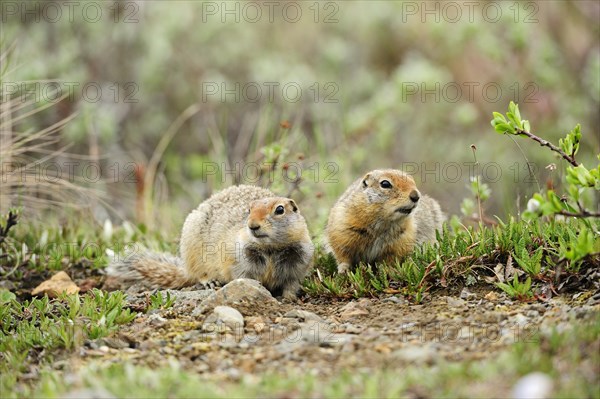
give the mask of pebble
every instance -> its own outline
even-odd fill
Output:
[[[166,319],[155,313],[156,314],[151,314],[148,318],[148,322],[151,326],[156,327],[161,327],[165,325],[167,323],[167,319]]]
[[[205,320],[203,325],[203,329],[208,330],[214,330],[215,325],[219,330],[223,327],[229,330],[243,332],[244,322],[244,317],[239,311],[231,307],[225,306],[216,306],[213,311]]]
[[[530,318],[537,317],[538,317],[540,313],[538,311],[534,310],[527,310],[525,313],[526,316]]]
[[[265,329],[267,325],[265,320],[263,317],[259,316],[251,316],[245,318],[245,323],[246,327],[252,329],[257,332],[260,332]]]
[[[549,398],[552,396],[553,382],[549,376],[540,372],[534,372],[524,376],[519,380],[517,382],[513,388],[512,393],[512,397],[515,399],[540,399]]]
[[[463,299],[468,300],[472,300],[477,298],[477,294],[473,293],[469,291],[465,288],[463,288],[460,294],[460,298]]]
[[[451,297],[447,297],[446,300],[447,304],[451,307],[462,307],[466,305],[466,304],[465,300]]]
[[[390,296],[392,297],[388,297],[382,300],[382,302],[386,302],[398,304],[403,305],[407,305],[408,303],[408,301],[406,299],[395,296]]]
[[[345,332],[349,334],[360,334],[364,329],[364,328],[351,324],[348,323],[341,326],[343,327]]]
[[[192,316],[197,317],[213,309],[217,306],[227,306],[237,304],[242,302],[257,303],[263,304],[267,302],[277,303],[277,301],[266,288],[263,287],[258,281],[250,279],[236,279],[227,284],[219,290],[211,294],[198,305],[192,312]]]
[[[301,328],[287,334],[282,341],[275,345],[275,349],[281,353],[290,353],[307,346],[318,346],[326,348],[346,345],[351,342],[354,336],[349,334],[334,333],[330,324],[323,322],[314,321],[316,322],[303,323]]]
[[[64,271],[60,271],[47,280],[38,285],[31,293],[32,296],[41,295],[47,294],[49,298],[54,298],[58,297],[61,293],[72,294],[79,293],[80,289],[79,288]]]
[[[517,314],[511,318],[513,323],[522,327],[528,324],[529,323],[529,319],[524,315],[521,313],[519,313]]]
[[[350,302],[340,309],[341,314],[340,315],[341,320],[347,320],[359,316],[367,315],[371,312],[366,308],[371,305],[371,301],[363,299],[359,301],[354,301]]]
[[[499,296],[496,292],[492,291],[489,291],[484,297],[486,300],[494,302],[499,300]]]
[[[432,345],[427,344],[420,346],[414,345],[394,351],[392,355],[394,357],[409,363],[433,363],[436,357],[439,357],[436,350]]]

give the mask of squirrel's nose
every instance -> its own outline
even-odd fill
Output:
[[[250,222],[248,225],[249,229],[253,230],[251,231],[256,231],[260,229],[260,224],[254,222]]]
[[[412,202],[418,202],[420,197],[418,192],[415,190],[414,190],[409,194],[409,198],[410,198]]]

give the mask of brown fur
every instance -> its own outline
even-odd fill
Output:
[[[294,201],[288,198],[278,197],[268,190],[252,186],[241,185],[228,188],[214,195],[189,214],[183,225],[180,244],[180,259],[171,255],[145,252],[128,256],[125,261],[112,263],[107,270],[110,275],[129,280],[143,280],[147,285],[168,288],[178,288],[199,282],[216,281],[226,283],[236,278],[252,278],[258,280],[268,289],[289,298],[294,297],[301,281],[312,263],[313,248],[305,221]],[[284,209],[282,214],[277,213],[280,206]]]
[[[435,241],[435,230],[441,230],[443,215],[436,201],[429,197],[420,194],[412,177],[400,171],[390,169],[371,171],[351,185],[335,204],[330,213],[327,225],[326,234],[328,244],[338,263],[338,271],[343,272],[360,263],[392,262],[411,253],[416,245],[425,242]],[[389,182],[390,188],[382,188],[383,181]],[[414,201],[411,196],[418,199]]]

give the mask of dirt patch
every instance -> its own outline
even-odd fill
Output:
[[[411,304],[402,298],[394,297],[339,301],[317,297],[296,302],[262,303],[243,303],[232,306],[244,316],[244,325],[228,331],[215,331],[203,325],[206,315],[191,317],[189,301],[181,300],[171,308],[139,316],[134,322],[111,337],[88,342],[76,356],[78,362],[102,361],[111,362],[130,361],[136,364],[160,368],[175,357],[186,370],[194,371],[209,379],[235,381],[248,374],[283,373],[301,370],[325,377],[334,375],[343,370],[360,371],[389,369],[398,370],[415,365],[433,366],[443,361],[458,362],[491,358],[498,352],[517,342],[533,342],[539,334],[548,334],[554,329],[566,329],[574,319],[593,319],[600,310],[599,298],[579,294],[576,299],[554,298],[546,302],[524,303],[510,300],[503,294],[486,296],[484,292],[473,293],[466,299],[455,296],[435,296],[418,305]]]

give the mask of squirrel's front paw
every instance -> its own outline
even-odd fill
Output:
[[[350,269],[350,267],[349,263],[345,262],[343,262],[338,264],[337,270],[339,274],[343,274],[347,273]]]
[[[284,289],[281,296],[281,299],[284,299],[288,301],[293,301],[297,300],[298,296],[299,287],[295,286],[296,287]]]

